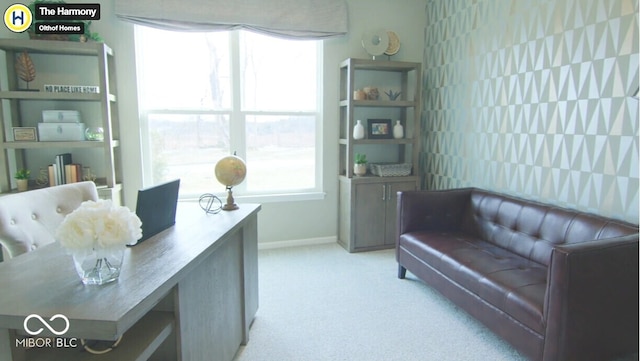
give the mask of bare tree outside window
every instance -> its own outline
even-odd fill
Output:
[[[247,180],[235,190],[237,194],[264,194],[304,192],[318,189],[317,138],[317,42],[284,40],[246,32],[182,33],[137,27],[136,34],[140,103],[146,132],[142,135],[146,138],[145,160],[152,166],[148,177],[156,183],[175,178],[181,178],[181,196],[186,197],[223,190],[213,175],[214,164],[224,156],[236,151],[245,158],[248,169]]]

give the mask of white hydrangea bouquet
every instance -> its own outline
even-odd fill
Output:
[[[131,212],[127,207],[114,205],[111,200],[99,200],[97,201],[85,201],[75,210],[67,215],[56,231],[55,238],[73,255],[76,269],[85,284],[101,284],[113,281],[118,278],[126,245],[132,245],[142,237],[141,222],[135,213]]]

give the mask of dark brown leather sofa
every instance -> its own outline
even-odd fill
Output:
[[[398,238],[396,250],[399,278],[404,278],[407,270],[432,287],[477,319],[532,360],[608,360],[638,353],[639,307],[638,226],[620,221],[474,188],[452,190],[399,192],[397,223]]]

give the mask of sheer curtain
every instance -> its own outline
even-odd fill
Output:
[[[205,31],[245,29],[282,37],[308,39],[321,39],[343,35],[347,33],[348,21],[347,6],[344,0],[160,0],[115,0],[116,14],[119,18],[139,24],[171,30],[194,31]]]

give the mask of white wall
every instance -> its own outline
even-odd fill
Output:
[[[426,0],[347,0],[349,11],[349,34],[343,37],[325,41],[324,48],[323,117],[323,179],[326,196],[322,200],[286,202],[273,202],[263,203],[263,209],[259,216],[259,231],[260,243],[301,240],[334,240],[337,233],[337,215],[338,203],[337,186],[338,152],[337,146],[338,128],[339,63],[347,57],[368,57],[361,45],[361,38],[364,32],[379,28],[391,29],[398,34],[402,45],[399,52],[391,60],[421,62],[424,45],[424,29],[426,22],[425,8]],[[124,201],[127,206],[134,207],[137,189],[142,187],[140,136],[137,102],[133,25],[118,20],[114,15],[113,1],[100,1],[102,18],[92,24],[92,31],[98,32],[113,49],[116,55],[118,99],[123,157]],[[27,34],[13,34],[3,26],[0,32],[0,38],[26,38]],[[1,9],[5,9],[16,1],[0,0]],[[237,201],[242,202],[241,195],[237,194]],[[87,2],[70,0],[66,2]]]

